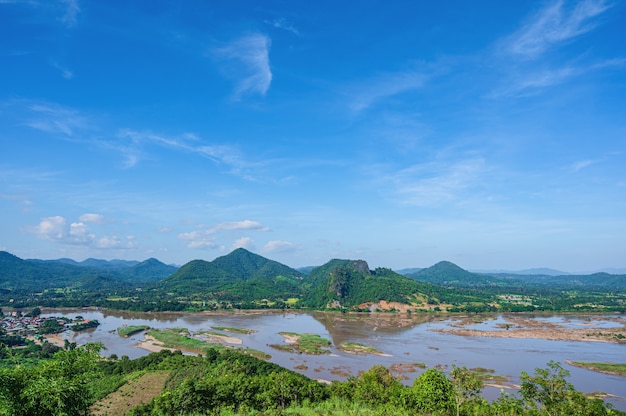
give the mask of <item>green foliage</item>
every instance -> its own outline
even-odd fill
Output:
[[[381,365],[377,365],[362,374],[353,382],[354,388],[353,399],[370,406],[375,406],[383,404],[392,404],[400,402],[404,387],[397,378],[393,376],[387,368]]]
[[[47,319],[42,323],[40,324],[38,330],[39,334],[49,334],[62,332],[64,329],[62,325],[55,319],[53,318],[49,318],[51,319]]]
[[[18,367],[0,370],[0,414],[18,416],[39,416],[86,415],[91,401],[87,384],[96,374],[97,362],[100,358],[98,354],[102,344],[89,344],[71,351],[58,351],[53,358],[31,367]]]
[[[537,368],[533,377],[522,371],[521,378],[521,394],[527,407],[532,410],[553,414],[606,415],[611,413],[600,399],[588,398],[574,388],[566,379],[570,375],[558,362],[550,361],[545,369]]]
[[[128,337],[132,335],[149,329],[151,327],[144,325],[124,325],[124,326],[117,328],[118,335],[119,335],[123,337]]]
[[[454,386],[441,370],[433,369],[428,369],[414,380],[411,399],[416,409],[420,412],[434,415],[439,414],[443,415],[448,414],[455,408],[455,397]]]
[[[480,396],[483,387],[483,383],[480,377],[477,376],[475,372],[469,370],[465,367],[458,367],[453,365],[452,371],[450,375],[451,381],[454,388],[454,394],[456,413],[457,416],[461,415],[461,409],[467,405],[470,401],[483,400]]]

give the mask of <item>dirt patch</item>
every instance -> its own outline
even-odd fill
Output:
[[[463,336],[476,336],[500,338],[524,338],[541,339],[563,341],[576,341],[597,342],[626,343],[626,325],[614,328],[599,328],[589,325],[583,328],[573,328],[555,323],[524,317],[508,316],[506,321],[510,322],[510,326],[504,326],[505,330],[500,329],[496,330],[480,330],[463,328],[462,326],[470,324],[470,321],[462,321],[455,324],[458,328],[452,329],[435,329],[434,332],[448,333]]]
[[[110,394],[93,405],[90,410],[93,415],[98,416],[102,415],[113,416],[123,416],[133,408],[141,404],[146,403],[162,392],[166,380],[169,374],[168,372],[151,372],[129,382],[118,389],[117,391]]]
[[[203,333],[196,337],[206,342],[215,343],[225,343],[239,345],[243,345],[243,340],[239,338],[231,336],[224,335],[220,335],[209,333]]]

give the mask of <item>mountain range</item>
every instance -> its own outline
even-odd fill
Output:
[[[21,259],[7,252],[0,251],[0,292],[13,298],[18,294],[38,294],[38,299],[58,299],[58,289],[70,289],[69,295],[62,295],[65,302],[74,294],[77,298],[93,296],[91,301],[107,307],[122,306],[110,304],[110,298],[128,299],[125,307],[130,307],[128,302],[142,302],[167,308],[176,302],[191,305],[218,304],[252,308],[256,307],[297,303],[298,307],[317,309],[395,309],[402,306],[417,309],[430,309],[439,305],[492,304],[501,293],[527,293],[531,287],[543,293],[556,290],[581,289],[624,292],[626,288],[626,275],[599,273],[588,275],[564,275],[495,273],[491,274],[470,272],[450,262],[443,261],[424,269],[404,269],[402,274],[387,268],[370,269],[365,260],[333,259],[322,266],[294,269],[241,248],[211,261],[193,260],[180,267],[167,265],[153,258],[142,261],[88,259],[80,262],[69,259],[47,260]]]

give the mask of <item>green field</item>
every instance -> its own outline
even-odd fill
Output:
[[[314,355],[318,355],[330,353],[331,352],[321,347],[326,347],[331,345],[330,341],[315,334],[300,334],[292,332],[281,332],[278,334],[289,337],[295,337],[295,342],[291,345],[297,352]]]
[[[139,325],[132,325],[128,326],[123,326],[118,328],[117,331],[120,336],[124,337],[128,337],[134,334],[150,329],[150,327],[149,326]]]
[[[228,332],[240,334],[250,334],[255,332],[257,331],[243,328],[239,328],[222,326],[213,326],[210,328],[223,331]]]
[[[583,368],[599,372],[615,375],[624,376],[626,377],[626,364],[622,363],[613,363],[591,362],[577,362],[565,361],[569,364],[574,366]]]
[[[352,342],[342,342],[338,347],[339,349],[349,353],[356,354],[377,354],[379,355],[383,353],[374,347],[365,345],[360,343]]]

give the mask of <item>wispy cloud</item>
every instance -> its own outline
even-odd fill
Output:
[[[586,159],[588,160],[584,160],[578,161],[572,164],[569,168],[570,171],[574,173],[582,170],[592,165],[600,162],[602,160],[596,159]]]
[[[73,72],[65,67],[53,61],[52,65],[54,68],[60,71],[62,77],[67,80],[71,80],[74,76]]]
[[[225,165],[230,168],[230,173],[248,180],[254,180],[253,176],[247,172],[255,165],[246,160],[235,147],[227,145],[212,145],[202,144],[202,140],[198,136],[188,133],[176,136],[168,136],[157,134],[147,131],[139,131],[131,129],[121,129],[116,136],[122,140],[107,142],[103,145],[117,150],[125,156],[125,167],[132,168],[144,157],[146,146],[154,145],[196,154],[209,159],[215,163]]]
[[[400,72],[384,74],[372,79],[363,82],[349,94],[353,95],[349,102],[349,107],[352,112],[359,113],[374,105],[378,101],[395,95],[422,88],[430,77],[428,74],[417,71],[405,71]]]
[[[53,104],[40,103],[36,103],[28,106],[29,113],[26,117],[27,119],[24,124],[30,127],[47,133],[64,135],[70,137],[74,135],[75,130],[85,128],[87,124],[87,119],[76,110]]]
[[[473,158],[451,163],[437,162],[415,165],[383,177],[383,181],[392,187],[394,193],[401,203],[408,205],[423,206],[435,206],[460,200],[465,197],[466,193],[475,186],[481,176],[486,172],[485,161],[481,158]]]
[[[563,0],[556,0],[540,10],[519,30],[506,39],[503,44],[504,48],[508,53],[529,59],[533,59],[552,48],[571,40],[594,29],[597,24],[596,18],[612,6],[605,0],[583,0],[576,2],[572,8]]]
[[[67,27],[73,27],[77,22],[77,18],[79,11],[80,13],[80,8],[77,0],[62,0],[62,3],[65,7],[65,11],[64,15],[59,20]]]
[[[533,70],[521,71],[506,81],[506,85],[492,92],[489,96],[491,98],[497,98],[509,96],[523,96],[535,94],[547,88],[566,83],[575,78],[594,71],[609,70],[612,68],[620,68],[626,65],[626,59],[610,59],[591,64],[574,66],[574,64],[555,69]]]
[[[82,222],[101,224],[104,222],[104,216],[100,214],[87,213],[80,216],[79,219]]]
[[[291,242],[278,240],[273,240],[266,243],[263,247],[261,251],[264,253],[278,253],[293,252],[298,249],[298,245]]]
[[[241,237],[235,241],[231,247],[231,251],[240,248],[244,248],[249,250],[253,250],[255,249],[254,240],[249,237]]]
[[[224,66],[224,71],[226,76],[233,79],[236,83],[234,94],[234,99],[238,100],[247,95],[265,95],[269,89],[272,79],[269,56],[270,38],[262,34],[257,33],[245,36],[213,50],[214,56],[220,60]]]
[[[278,18],[270,21],[266,19],[265,23],[270,25],[275,28],[284,30],[293,34],[297,36],[300,36],[300,32],[293,24],[288,22],[283,18]]]

